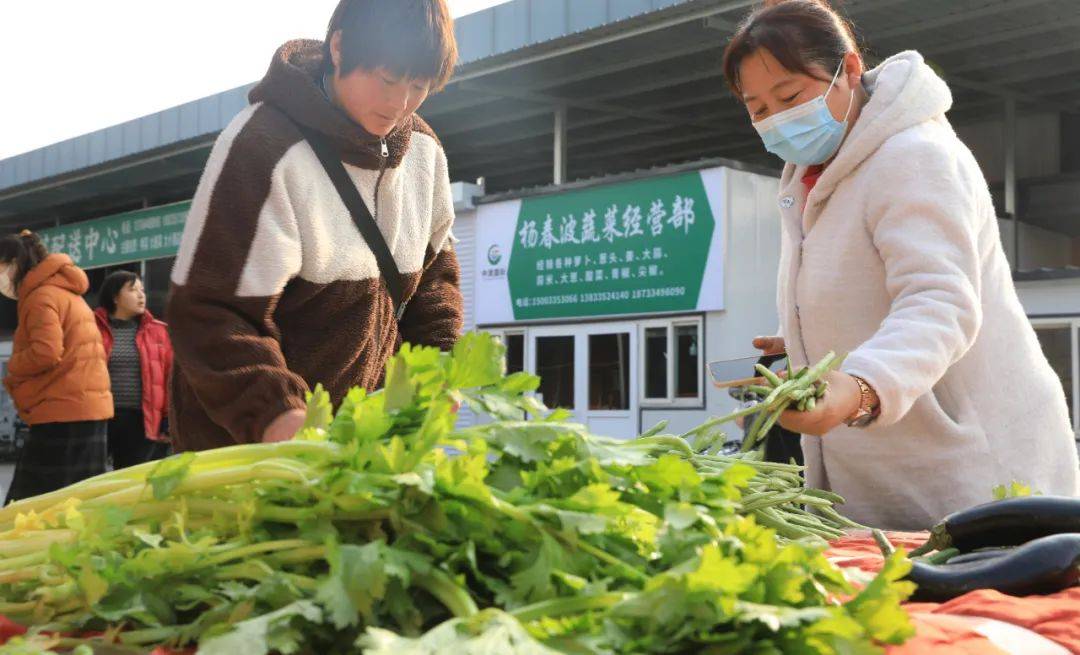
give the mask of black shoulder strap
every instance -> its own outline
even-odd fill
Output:
[[[336,149],[320,134],[303,126],[297,126],[317,156],[344,204],[350,213],[354,223],[375,256],[383,279],[393,303],[398,321],[402,319],[407,303],[405,299],[399,270],[383,235],[370,211],[364,202],[355,184],[349,176]]]

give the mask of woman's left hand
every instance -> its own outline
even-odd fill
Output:
[[[855,414],[861,404],[862,392],[860,386],[852,376],[839,371],[828,371],[821,379],[828,382],[828,388],[823,398],[817,401],[814,409],[807,411],[792,409],[783,412],[779,420],[782,427],[793,432],[817,436],[823,436],[846,421]]]

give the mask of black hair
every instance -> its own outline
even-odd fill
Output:
[[[103,282],[98,294],[98,298],[99,306],[103,307],[111,317],[116,311],[116,299],[120,292],[127,286],[141,279],[137,273],[125,270],[118,270],[109,274]]]
[[[0,263],[7,264],[14,264],[16,269],[13,279],[14,287],[16,291],[25,277],[32,269],[48,256],[47,249],[37,234],[24,229],[21,233],[8,235],[0,239]]]
[[[767,0],[743,21],[726,47],[723,58],[723,71],[729,87],[736,96],[741,96],[739,80],[740,65],[745,58],[762,48],[771,53],[786,70],[821,79],[820,72],[809,68],[815,64],[830,72],[837,70],[847,52],[859,52],[854,30],[851,24],[824,0]]]
[[[358,68],[368,71],[384,68],[396,76],[430,81],[432,93],[441,90],[452,76],[458,54],[452,19],[445,0],[341,0],[331,17],[324,45],[324,64],[328,73],[334,72],[330,49],[331,36],[341,31],[341,57],[339,74],[345,75]]]

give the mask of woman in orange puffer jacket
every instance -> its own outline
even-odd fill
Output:
[[[86,274],[65,254],[49,254],[35,234],[25,231],[0,239],[0,293],[17,301],[18,325],[4,383],[30,433],[18,461],[6,502],[52,491],[106,471],[106,426],[114,411],[104,347],[92,312],[82,296],[90,287]]]
[[[146,297],[141,279],[136,273],[122,270],[110,273],[99,290],[99,306],[94,312],[102,337],[108,363],[116,414],[108,427],[108,451],[114,468],[124,468],[167,456],[171,447],[163,424],[168,407],[167,384],[172,368],[173,353],[166,324],[156,319],[146,307]]]

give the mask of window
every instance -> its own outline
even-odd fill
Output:
[[[163,318],[165,307],[170,286],[171,271],[176,258],[169,257],[141,262],[132,262],[118,265],[97,268],[86,271],[91,285],[85,299],[93,308],[98,306],[98,293],[106,277],[113,272],[120,270],[126,270],[140,274],[143,278],[143,285],[146,292],[147,308],[153,315],[159,319]]]
[[[1034,326],[1042,349],[1049,362],[1061,381],[1064,393],[1075,428],[1076,420],[1074,409],[1075,382],[1073,374],[1074,364],[1077,354],[1074,350],[1074,333],[1076,326],[1072,323],[1043,323],[1035,322]]]
[[[536,373],[541,379],[539,391],[543,403],[551,408],[559,408],[574,409],[574,357],[575,353],[574,336],[557,336],[537,337],[535,341],[536,347]]]
[[[525,337],[523,333],[508,333],[503,336],[503,341],[506,347],[506,374],[508,375],[526,370],[525,369],[525,352],[524,347],[525,341]]]
[[[667,373],[668,351],[667,327],[649,327],[644,329],[644,384],[645,390],[644,399],[652,399],[667,400],[668,396]]]
[[[703,402],[702,386],[703,364],[702,323],[700,318],[648,322],[642,327],[641,352],[643,376],[641,394],[642,404],[648,406],[674,405],[679,406],[697,406]]]
[[[675,367],[674,376],[676,383],[675,396],[681,399],[696,399],[699,395],[699,382],[701,375],[701,367],[698,360],[699,344],[699,327],[695,325],[676,325],[675,330]]]
[[[630,409],[630,352],[630,333],[623,332],[608,334],[589,334],[589,410],[601,410],[624,411]]]

